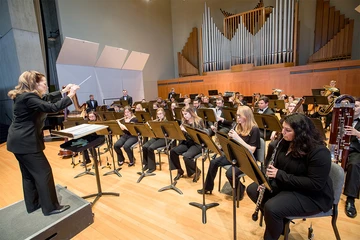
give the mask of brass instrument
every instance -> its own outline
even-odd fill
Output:
[[[331,101],[329,101],[329,105],[321,106],[318,111],[319,115],[324,116],[325,116],[330,113],[333,109],[335,100],[336,100],[336,97],[332,95],[336,92],[340,92],[339,91],[337,88],[326,85],[324,87],[325,91],[323,95],[327,97],[331,96]]]
[[[355,105],[355,101],[353,97],[349,95],[342,95],[336,99],[333,111],[332,122],[330,132],[329,147],[333,161],[337,163],[340,162],[343,169],[345,169],[347,161],[350,145],[350,140],[351,136],[345,134],[345,126],[351,126],[353,122],[354,110]]]
[[[258,198],[256,203],[256,207],[254,213],[252,215],[252,219],[253,221],[257,221],[258,219],[258,213],[260,209],[260,204],[261,206],[263,198],[266,188],[264,186],[260,186],[261,188],[260,187]],[[273,165],[275,161],[275,157],[280,143],[281,143],[283,139],[280,139],[275,148],[271,156],[271,158],[268,165]],[[269,177],[266,174],[264,175],[267,177]]]

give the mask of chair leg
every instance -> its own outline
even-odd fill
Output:
[[[222,167],[219,167],[219,183],[218,190],[220,193],[221,188],[220,190],[221,186],[221,173]]]
[[[337,228],[336,221],[337,221],[338,211],[337,206],[336,204],[333,208],[332,224],[333,230],[337,240],[340,240],[341,239],[340,236],[339,232]]]
[[[259,226],[262,227],[263,225],[263,219],[264,217],[262,212],[260,210],[260,217]]]
[[[291,221],[290,220],[285,224],[284,229],[284,240],[288,240],[290,229],[289,231],[289,226]]]

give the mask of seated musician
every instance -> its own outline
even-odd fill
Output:
[[[259,129],[253,115],[251,108],[244,106],[239,106],[237,112],[237,123],[234,130],[230,130],[229,135],[232,138],[248,149],[253,153],[260,147],[260,134]],[[207,194],[211,194],[214,187],[214,181],[219,167],[229,165],[230,163],[225,156],[221,156],[211,161],[208,170],[208,171],[204,185],[205,193]],[[239,199],[242,200],[244,195],[245,187],[240,181],[236,181],[236,189],[239,182],[240,184],[240,194]],[[232,183],[232,168],[229,168],[226,173],[226,175],[231,185]],[[241,173],[240,169],[236,168],[235,177],[237,178]],[[202,194],[203,189],[199,189],[197,193]]]
[[[143,152],[143,171],[149,170],[147,172],[147,173],[151,173],[155,171],[156,169],[155,157],[155,153],[154,151],[159,148],[162,147],[166,146],[166,143],[164,138],[152,138],[145,143],[142,148]],[[157,117],[155,121],[167,121],[166,117],[165,116],[165,112],[163,108],[158,108],[156,111]]]
[[[195,113],[197,114],[197,110],[201,107],[199,98],[195,98],[193,101],[193,108]]]
[[[145,111],[145,110],[140,103],[136,105],[135,108],[135,112],[138,111]]]
[[[183,107],[181,113],[182,111],[182,123],[180,127],[184,133],[186,140],[181,141],[178,146],[171,149],[170,154],[170,162],[171,170],[178,169],[177,175],[174,179],[175,182],[180,179],[184,174],[184,172],[180,165],[179,155],[182,155],[184,160],[188,177],[194,176],[193,181],[195,182],[201,177],[201,171],[198,167],[196,172],[196,165],[194,159],[194,157],[202,152],[201,146],[195,143],[186,132],[185,128],[183,126],[184,124],[196,128],[200,129],[205,130],[205,125],[203,120],[195,114],[193,108],[187,107]]]
[[[230,131],[232,125],[232,121],[229,121],[224,118],[223,110],[224,106],[224,101],[222,97],[216,99],[216,105],[215,110],[217,121],[217,125],[210,122],[209,121],[209,125],[212,131],[214,132],[218,131],[226,134],[227,133]]]
[[[306,216],[328,211],[332,208],[334,197],[331,178],[329,176],[331,165],[331,155],[314,124],[309,118],[302,114],[295,113],[285,117],[282,126],[282,132],[283,138],[273,152],[268,152],[266,162],[268,166],[266,172],[267,176],[271,179],[272,192],[266,190],[259,208],[264,214],[266,227],[264,235],[265,240],[279,239],[280,235],[283,233],[286,217],[291,216]],[[253,202],[257,202],[258,192],[264,186],[259,186],[254,182],[247,187],[247,193]]]
[[[212,105],[209,101],[209,97],[205,96],[203,98],[203,103],[205,107],[212,108],[214,107],[213,104]]]
[[[87,102],[86,100],[86,107],[87,105],[86,112],[89,113],[91,111],[96,111],[97,106],[98,108],[98,103],[95,99],[94,101],[94,95],[89,95],[89,99],[90,98]]]
[[[135,165],[134,157],[133,152],[131,148],[131,146],[135,144],[138,140],[137,136],[132,136],[124,124],[119,121],[119,125],[121,129],[124,133],[120,138],[114,145],[114,150],[116,151],[118,160],[118,165],[121,166],[124,164],[124,157],[123,153],[121,149],[123,147],[130,161],[128,165],[130,167]],[[128,105],[124,107],[124,118],[123,122],[128,123],[134,123],[138,122],[137,118],[135,116],[132,111],[130,106]]]
[[[349,155],[346,167],[346,173],[345,184],[343,194],[347,197],[345,207],[345,212],[348,217],[353,218],[357,217],[357,212],[355,206],[355,198],[359,199],[360,181],[359,182],[360,176],[360,98],[355,98],[354,120],[352,126],[346,126],[345,129],[347,135],[351,135],[350,142],[350,146]]]
[[[265,96],[261,96],[258,102],[258,113],[261,114],[275,115],[275,113],[268,107],[269,103],[269,98]],[[271,132],[269,131],[266,132],[266,137],[264,137],[264,133],[263,129],[260,129],[260,136],[265,140],[266,140],[270,139],[271,135]]]

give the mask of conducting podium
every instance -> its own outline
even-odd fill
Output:
[[[61,145],[62,148],[67,149],[74,152],[81,152],[90,149],[94,152],[96,147],[103,143],[103,139],[92,133],[94,133],[108,128],[104,125],[86,124],[82,124],[77,126],[66,129],[59,131],[54,132],[54,134],[65,137],[72,138],[72,140],[68,141]],[[85,198],[96,197],[92,203],[94,205],[99,198],[103,195],[108,195],[119,196],[119,193],[109,192],[102,192],[99,173],[98,165],[98,161],[96,156],[94,156],[94,162],[96,179],[97,187],[98,192],[82,197]]]
[[[157,174],[153,173],[145,173],[143,168],[144,166],[143,156],[142,149],[142,138],[145,137],[154,138],[155,136],[148,124],[144,123],[124,123],[124,124],[130,133],[131,135],[139,137],[138,138],[139,146],[140,150],[141,168],[141,172],[137,172],[140,176],[137,182],[138,183],[145,177],[150,176],[154,176]]]
[[[236,239],[236,196],[235,181],[238,181],[235,177],[235,168],[238,167],[244,173],[254,181],[260,185],[263,184],[267,189],[271,190],[271,187],[266,177],[257,164],[255,159],[252,153],[245,147],[236,141],[227,137],[228,136],[218,132],[215,134],[218,138],[219,142],[226,157],[232,165],[232,174],[233,178],[232,181],[233,203],[233,229],[234,239]]]
[[[181,140],[185,140],[186,139],[183,133],[180,128],[179,124],[175,121],[164,121],[160,122],[152,121],[149,123],[154,133],[157,138],[165,138],[166,148],[167,149],[169,149],[169,139]],[[170,179],[171,184],[162,188],[158,190],[160,192],[171,189],[174,190],[180,194],[183,194],[182,191],[175,186],[177,182],[175,181],[174,183],[172,176],[170,157],[170,154],[167,154],[168,158],[169,165]]]
[[[201,204],[200,203],[190,202],[189,204],[198,208],[202,209],[202,221],[204,225],[207,221],[206,216],[206,210],[219,205],[218,203],[214,203],[206,204],[205,201],[205,186],[204,184],[205,180],[205,176],[204,161],[205,163],[207,156],[208,158],[208,152],[207,154],[206,149],[210,150],[216,154],[220,154],[220,151],[212,139],[207,133],[207,132],[187,126],[185,126],[185,128],[187,132],[194,141],[202,147],[202,158],[203,156],[202,163],[202,194],[203,200]]]

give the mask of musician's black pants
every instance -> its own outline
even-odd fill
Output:
[[[59,205],[56,193],[54,181],[51,167],[46,157],[42,151],[37,153],[27,154],[14,154],[18,161],[22,175],[23,188],[25,205],[28,213],[30,213],[36,210],[41,207],[44,214],[45,215],[49,214],[52,211],[59,208]]]
[[[347,171],[346,176],[344,189],[343,193],[347,196],[357,198],[359,198],[360,180],[360,153],[358,152],[351,152],[349,155],[346,170]]]
[[[196,165],[194,159],[195,156],[201,153],[201,146],[197,144],[196,144],[192,141],[184,141],[170,151],[170,164],[171,170],[177,169],[181,169],[182,170],[179,158],[179,155],[182,155],[185,163],[187,174],[190,177],[195,173],[196,169]]]
[[[133,152],[130,147],[136,143],[137,141],[138,143],[138,139],[136,136],[132,136],[127,134],[123,134],[120,138],[114,145],[114,150],[115,150],[117,154],[118,162],[123,162],[124,160],[125,159],[121,149],[123,147],[129,159],[130,163],[133,163],[134,161],[134,157]]]
[[[155,156],[155,150],[166,145],[165,143],[165,139],[160,139],[162,138],[156,139],[158,138],[152,138],[145,143],[142,148],[143,152],[143,165],[144,170],[148,169],[150,170],[154,170],[156,169]]]
[[[263,199],[261,208],[264,214],[264,218],[266,226],[264,236],[264,240],[277,240],[283,232],[285,223],[288,216],[307,216],[319,213],[321,211],[317,205],[309,198],[301,194],[301,203],[296,194],[300,195],[300,193],[296,193],[287,191],[282,191],[276,194],[271,194],[267,191],[266,191]],[[257,187],[259,186],[255,183],[251,183],[247,189],[247,193],[250,199],[255,203],[257,202],[258,194]],[[303,210],[302,204],[306,206],[307,211]]]

